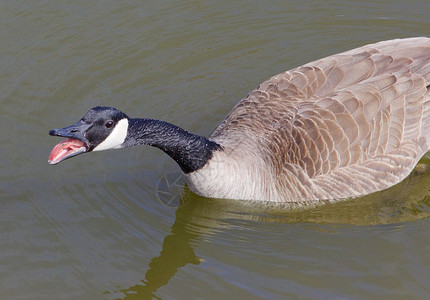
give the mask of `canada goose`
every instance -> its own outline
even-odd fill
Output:
[[[403,180],[411,171],[419,160],[430,148],[430,38],[420,37],[379,42],[321,59],[272,77],[242,99],[208,138],[192,134],[174,125],[159,120],[131,118],[117,109],[108,107],[94,107],[76,124],[60,129],[50,130],[49,135],[69,138],[54,147],[49,157],[49,164],[55,164],[81,153],[141,145],[150,145],[161,149],[175,160],[186,175],[189,187],[194,192],[205,197],[285,202],[295,202],[327,199],[341,199],[359,196],[385,189]]]

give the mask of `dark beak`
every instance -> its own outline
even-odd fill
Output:
[[[52,164],[56,164],[64,160],[88,151],[89,147],[89,141],[85,138],[85,134],[91,125],[85,123],[79,120],[78,122],[65,128],[49,130],[49,134],[52,136],[57,136],[64,137],[68,138],[68,139],[56,145],[50,153],[48,163]]]
[[[49,135],[54,136],[66,137],[67,138],[75,139],[79,140],[87,145],[88,145],[88,142],[85,136],[86,131],[90,128],[90,124],[86,124],[82,121],[78,121],[78,122],[72,125],[68,126],[64,128],[57,129],[53,129],[49,131]]]

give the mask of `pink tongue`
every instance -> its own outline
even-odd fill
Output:
[[[62,142],[61,142],[54,147],[49,156],[49,163],[54,164],[59,162],[76,152],[78,152],[83,146],[85,149],[85,144],[77,139],[72,139],[70,138],[66,140]]]

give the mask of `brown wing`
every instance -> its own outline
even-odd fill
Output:
[[[272,169],[279,192],[286,191],[286,198],[299,197],[308,199],[341,198],[362,195],[389,187],[406,177],[424,153],[429,150],[430,124],[430,97],[428,89],[430,82],[430,38],[411,38],[377,43],[325,58],[275,76],[262,84],[237,104],[210,137],[226,147],[241,151],[257,151]]]

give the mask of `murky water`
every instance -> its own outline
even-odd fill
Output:
[[[198,134],[209,135],[237,101],[264,80],[275,74],[318,58],[368,43],[391,38],[430,35],[430,3],[426,0],[410,1],[404,4],[381,1],[163,1],[29,1],[4,1],[0,3],[0,154],[0,299],[7,299],[221,299],[426,299],[430,290],[430,238],[430,172],[422,167],[401,184],[381,193],[340,203],[312,206],[302,209],[291,207],[269,207],[247,202],[200,198],[188,192],[174,162],[157,149],[139,148],[82,155],[54,167],[47,164],[48,153],[58,140],[48,136],[47,130],[72,124],[94,105],[114,106],[131,115],[168,120]]]

